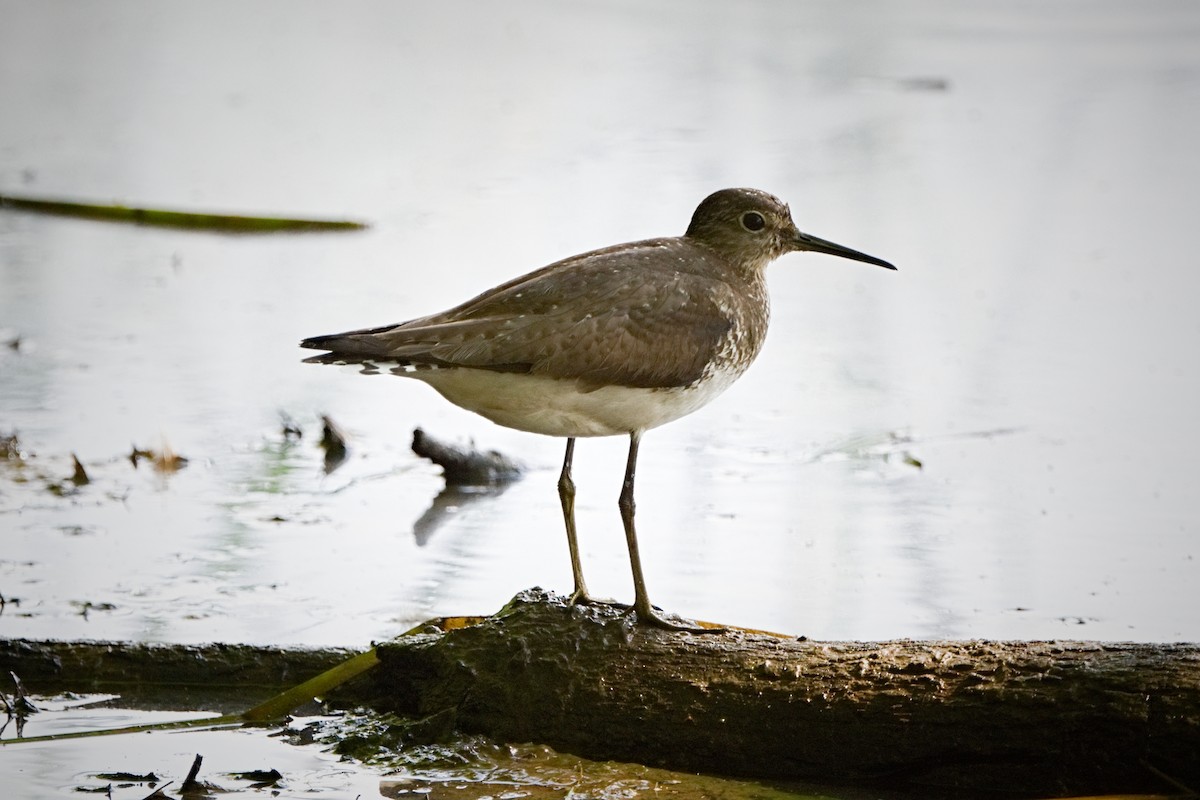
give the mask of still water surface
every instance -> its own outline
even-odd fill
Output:
[[[565,255],[617,242],[682,232],[698,200],[720,186],[756,185],[788,200],[800,228],[896,262],[898,274],[814,254],[787,256],[770,269],[774,319],[766,348],[747,376],[705,410],[644,437],[637,505],[651,599],[667,609],[699,618],[830,639],[965,637],[1200,640],[1200,555],[1195,456],[1200,446],[1195,218],[1200,171],[1200,7],[1186,3],[618,4],[560,7],[480,4],[461,14],[436,5],[260,3],[225,14],[203,7],[127,2],[89,6],[0,2],[0,191],[205,210],[367,219],[367,233],[229,237],[0,212],[0,330],[21,346],[0,348],[0,435],[15,431],[32,458],[24,469],[0,465],[0,594],[0,636],[366,645],[434,615],[490,612],[526,586],[571,587],[555,484],[563,443],[499,428],[454,407],[420,384],[301,364],[300,337],[420,316]],[[632,596],[617,506],[626,442],[582,440],[575,455],[579,521],[589,584],[598,595]],[[438,471],[407,450],[414,426],[446,440],[499,449],[529,466],[525,479],[500,493],[445,498]],[[319,414],[329,414],[350,434],[350,459],[327,476],[318,447]],[[185,454],[187,468],[163,475],[126,459],[133,444]],[[69,475],[75,452],[93,481],[61,498],[44,487]],[[304,429],[301,441],[284,441],[281,414]]]

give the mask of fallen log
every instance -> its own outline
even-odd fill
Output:
[[[450,717],[459,731],[483,733],[499,740],[539,742],[592,759],[617,759],[682,770],[767,778],[866,782],[1031,795],[1200,788],[1200,646],[1072,642],[902,641],[875,643],[813,642],[736,629],[713,635],[693,635],[633,625],[628,615],[612,607],[572,607],[561,597],[531,589],[479,625],[446,632],[434,629],[377,646],[381,663],[372,676],[383,706],[408,715]]]
[[[358,654],[346,648],[308,649],[219,644],[183,645],[87,641],[69,642],[42,640],[0,639],[0,678],[6,679],[11,670],[31,691],[52,692],[62,691],[116,693],[141,708],[183,708],[194,702],[215,710],[238,710],[341,664]]]
[[[974,796],[988,789],[1016,796],[1127,791],[1151,792],[1200,786],[1200,646],[1055,642],[941,642],[821,643],[738,629],[700,637],[635,626],[619,608],[568,606],[563,598],[531,589],[493,617],[434,620],[417,632],[376,647],[381,665],[332,696],[424,718],[413,730],[480,732],[498,740],[538,742],[594,759],[618,759],[685,770],[731,775],[951,789]],[[217,645],[192,646],[0,640],[0,666],[15,671],[32,690],[116,691],[154,707],[223,697],[231,710],[332,667],[354,653]]]

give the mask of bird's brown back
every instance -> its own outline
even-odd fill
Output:
[[[508,282],[447,311],[396,325],[305,340],[305,346],[330,350],[345,361],[394,359],[407,362],[529,373],[580,381],[583,386],[613,385],[644,388],[682,387],[696,382],[709,367],[723,368],[722,360],[742,359],[738,372],[757,354],[765,334],[768,310],[766,292],[760,270],[738,270],[716,251],[685,236],[624,244],[571,257]]]

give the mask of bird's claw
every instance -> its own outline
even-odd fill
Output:
[[[657,613],[653,608],[642,610],[630,608],[637,622],[667,631],[684,632],[703,635],[724,633],[727,629],[720,627],[707,627],[678,623],[669,620]]]
[[[576,589],[568,599],[568,605],[595,606],[605,606],[620,609],[633,616],[635,622],[664,630],[697,634],[723,634],[727,629],[720,627],[707,627],[670,621],[660,614],[661,609],[648,605],[644,608],[639,608],[637,604],[628,604],[605,598],[594,598],[584,589]]]
[[[631,606],[608,598],[594,598],[585,590],[576,590],[568,599],[568,605],[599,606],[608,606],[623,609],[627,609]]]

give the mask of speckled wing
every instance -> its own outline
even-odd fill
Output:
[[[729,268],[707,249],[677,238],[626,244],[573,257],[513,280],[445,312],[393,326],[307,340],[303,344],[344,354],[421,363],[530,373],[579,380],[584,387],[611,385],[645,388],[683,387],[699,379],[736,322],[729,315],[743,301],[729,284],[712,277]]]

